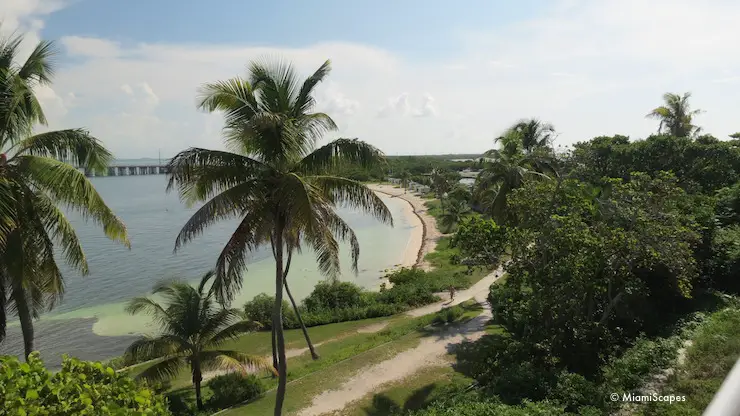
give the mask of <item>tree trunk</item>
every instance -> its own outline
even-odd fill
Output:
[[[276,331],[274,325],[272,325],[271,334],[272,351],[273,367],[276,372],[278,369],[278,358],[276,340]],[[274,378],[276,377],[274,373],[273,373],[272,377]]]
[[[196,401],[198,410],[203,410],[204,408],[201,392],[202,372],[201,374],[200,361],[195,357],[192,361],[192,371],[194,387],[195,387]]]
[[[308,347],[311,353],[312,358],[315,360],[319,359],[320,357],[316,351],[310,339],[308,332],[296,303],[289,288],[287,280],[287,276],[290,268],[292,257],[292,247],[288,253],[285,269],[283,274],[284,286],[298,320]]]
[[[25,289],[24,289],[19,282],[13,290],[13,298],[17,307],[17,311],[20,322],[22,332],[24,348],[24,355],[27,361],[29,355],[34,351],[34,331],[31,311],[29,308],[28,301]]]
[[[278,218],[277,224],[274,235],[274,243],[276,266],[276,296],[273,314],[273,326],[276,332],[278,356],[278,384],[274,412],[274,416],[281,416],[286,392],[287,382],[287,365],[285,353],[285,342],[282,321],[282,306],[284,286],[283,255],[284,246],[283,242],[284,222],[282,218]]]
[[[295,301],[290,291],[287,283],[287,279],[284,279],[284,283],[286,292],[291,302],[295,312],[298,320],[312,357],[315,360],[319,359],[320,357],[316,351],[311,341],[306,327],[303,321]]]

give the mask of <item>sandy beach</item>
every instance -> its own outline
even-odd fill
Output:
[[[409,220],[415,227],[412,231],[409,241],[405,250],[401,266],[406,267],[419,267],[425,270],[429,270],[432,267],[424,260],[424,256],[435,249],[438,240],[442,235],[437,226],[435,218],[427,213],[424,199],[410,192],[405,193],[405,189],[396,188],[391,185],[379,184],[373,184],[367,186],[374,191],[402,199],[407,202]]]

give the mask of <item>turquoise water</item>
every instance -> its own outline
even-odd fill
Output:
[[[177,253],[173,253],[175,238],[181,227],[198,207],[188,209],[180,203],[176,194],[165,194],[166,179],[164,175],[90,178],[93,184],[108,204],[126,223],[132,247],[128,249],[107,239],[100,228],[86,223],[73,213],[69,215],[85,250],[91,273],[84,277],[64,267],[66,290],[63,301],[55,310],[42,316],[36,327],[36,346],[47,361],[57,362],[62,352],[84,359],[101,359],[120,354],[136,335],[155,331],[146,316],[130,316],[124,312],[125,303],[133,297],[145,295],[158,280],[176,278],[195,282],[214,265],[217,256],[236,225],[237,221],[217,223]],[[384,270],[401,262],[413,228],[403,214],[405,201],[382,197],[393,214],[395,227],[383,225],[371,217],[342,207],[338,212],[356,232],[361,246],[358,276],[351,272],[349,250],[342,245],[342,280],[350,281],[369,289],[377,288]],[[240,308],[245,301],[260,293],[274,291],[274,261],[268,246],[254,253],[250,259],[242,290],[232,305]],[[311,252],[306,250],[294,258],[289,276],[292,292],[299,298],[306,297],[321,278]],[[19,327],[12,321],[6,340],[0,346],[0,354],[18,354],[23,350]]]

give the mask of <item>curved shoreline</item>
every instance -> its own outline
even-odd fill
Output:
[[[425,200],[411,193],[405,193],[403,189],[394,187],[390,185],[372,184],[367,187],[375,192],[398,198],[406,201],[411,211],[421,224],[420,236],[417,231],[413,231],[411,239],[419,239],[419,248],[414,259],[405,258],[402,264],[405,267],[417,267],[428,270],[432,267],[424,259],[425,255],[434,250],[437,244],[437,240],[441,235],[437,227],[435,218],[426,213]]]

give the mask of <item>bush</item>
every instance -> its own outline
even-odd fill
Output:
[[[398,285],[379,293],[376,298],[379,303],[390,304],[405,305],[409,307],[413,307],[420,306],[435,302],[439,300],[434,294],[429,284],[423,279],[413,283],[409,283]]]
[[[361,306],[363,289],[353,283],[347,282],[319,282],[315,287],[311,294],[303,301],[303,305],[310,312],[329,309],[330,310],[348,308]]]
[[[416,268],[402,268],[385,276],[394,286],[404,284],[413,283],[425,278],[426,273],[424,270]]]
[[[641,386],[647,377],[661,369],[668,368],[676,357],[677,351],[680,347],[681,341],[677,336],[668,338],[659,338],[654,340],[640,339],[620,357],[609,363],[603,370],[605,384],[618,391],[629,391]]]
[[[259,323],[266,329],[272,329],[272,318],[273,308],[275,304],[275,297],[263,293],[256,296],[250,301],[246,302],[244,306],[244,310],[247,318],[251,320]],[[283,320],[283,326],[286,328],[295,328],[299,326],[294,310],[288,301],[284,300],[282,308]]]
[[[139,384],[129,377],[117,373],[110,367],[106,367],[98,362],[86,362],[64,356],[61,370],[53,374],[45,368],[37,353],[32,353],[24,364],[15,357],[0,356],[0,408],[4,414],[25,415],[53,415],[57,416],[88,415],[136,415],[145,414],[155,416],[170,415],[164,397],[157,394],[145,385]]]
[[[210,380],[207,385],[212,391],[212,395],[208,402],[210,407],[217,408],[225,408],[231,406],[260,397],[264,391],[264,387],[259,378],[252,374],[245,375],[238,372],[234,372],[219,376]]]

